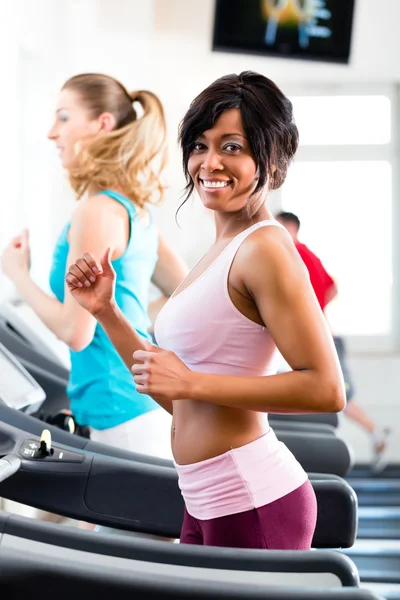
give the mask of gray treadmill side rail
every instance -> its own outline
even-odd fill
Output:
[[[32,597],[32,589],[45,590],[47,596],[53,595],[59,600],[67,600],[79,593],[79,598],[91,594],[112,594],[120,600],[151,598],[155,600],[177,599],[186,600],[208,600],[212,599],[229,600],[383,600],[381,596],[367,590],[352,588],[339,589],[301,588],[290,588],[220,582],[211,582],[203,579],[187,581],[166,576],[153,577],[149,574],[132,573],[123,569],[100,569],[90,565],[69,562],[64,565],[55,559],[48,558],[44,563],[38,556],[23,556],[18,552],[0,548],[0,559],[2,600],[15,600],[15,598]]]
[[[283,442],[293,453],[306,471],[319,472],[344,476],[348,473],[352,466],[353,462],[352,454],[347,444],[339,437],[317,433],[304,435],[297,432],[290,432],[275,430],[279,440]],[[123,450],[89,440],[76,435],[72,435],[57,428],[46,424],[46,428],[50,430],[54,441],[69,446],[119,458],[131,458],[144,463],[170,466],[172,461],[164,459],[153,457],[138,453],[130,453]],[[44,427],[43,423],[32,417],[11,409],[0,402],[0,422],[4,422],[30,433],[40,436]]]
[[[336,428],[339,424],[339,418],[337,413],[315,413],[317,414],[293,415],[276,415],[277,418],[285,420],[290,421],[298,422],[315,423],[330,425]]]
[[[102,555],[147,562],[213,569],[251,571],[277,573],[300,573],[305,574],[330,573],[336,576],[343,587],[355,587],[359,585],[359,578],[357,570],[353,562],[341,553],[333,551],[316,552],[302,551],[278,551],[270,550],[266,552],[258,550],[205,547],[190,545],[169,544],[154,540],[89,532],[11,515],[0,511],[0,531],[4,536],[9,535],[26,540]]]
[[[268,419],[271,426],[274,430],[276,429],[282,431],[294,431],[300,433],[317,433],[338,436],[338,429],[333,426],[321,423],[287,421],[278,418],[279,416],[277,414],[275,419],[273,415],[269,415]]]

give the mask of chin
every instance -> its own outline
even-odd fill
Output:
[[[202,203],[205,208],[211,210],[218,212],[223,212],[226,210],[225,203],[219,202],[217,200],[201,198]]]
[[[67,170],[71,169],[77,166],[76,161],[74,160],[68,159],[68,157],[62,157],[61,162],[62,167]]]
[[[238,211],[234,210],[228,205],[224,203],[213,202],[207,201],[209,202],[203,202],[203,206],[208,210],[212,211],[216,213],[233,213]]]
[[[234,213],[242,211],[245,208],[246,204],[238,206],[235,206],[235,202],[230,201],[225,199],[226,200],[219,200],[216,198],[208,198],[210,197],[205,198],[201,196],[200,197],[203,205],[206,209],[216,211],[214,212],[229,213]]]

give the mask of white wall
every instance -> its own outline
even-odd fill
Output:
[[[177,126],[191,99],[214,79],[224,74],[248,69],[257,70],[269,76],[284,88],[295,83],[297,88],[324,83],[333,87],[344,82],[400,82],[400,38],[398,31],[400,4],[399,0],[357,0],[350,65],[340,65],[211,52],[211,42],[214,0],[70,0],[66,3],[49,0],[18,0],[18,36],[10,39],[8,24],[17,18],[11,7],[0,25],[0,44],[6,45],[12,59],[2,66],[11,82],[9,95],[0,99],[1,106],[9,109],[14,117],[5,125],[10,136],[10,150],[7,154],[8,200],[2,198],[1,212],[7,216],[1,220],[0,235],[2,239],[17,226],[29,225],[32,233],[34,273],[42,285],[46,285],[52,243],[71,210],[73,201],[50,143],[46,139],[58,88],[68,76],[85,71],[102,71],[118,77],[130,88],[148,87],[158,93],[164,102],[169,126],[171,157],[169,171],[170,187],[166,202],[159,212],[160,229],[192,265],[213,240],[212,220],[196,199],[181,210],[181,229],[176,228],[174,216],[184,184],[176,141]],[[381,423],[399,421],[400,409],[397,393],[400,375],[400,357],[358,356],[351,359],[361,401]],[[352,439],[358,460],[366,459],[369,451],[367,438],[346,423],[344,430]],[[21,119],[21,160],[17,161],[15,123]],[[400,453],[400,440],[397,436],[392,458]],[[15,108],[17,97],[20,103],[17,114]],[[14,81],[16,71],[19,75],[18,83]]]
[[[145,57],[150,55],[152,16],[152,4],[129,0],[119,0],[115,3],[101,2],[94,0],[71,0],[67,3],[58,3],[51,0],[43,0],[33,3],[28,0],[19,0],[18,34],[17,38],[19,55],[18,68],[20,90],[21,148],[21,159],[19,163],[19,177],[21,184],[18,215],[16,226],[18,230],[26,226],[30,228],[33,260],[32,274],[43,287],[47,287],[52,248],[61,229],[68,218],[74,203],[74,198],[68,187],[65,176],[61,170],[54,146],[46,137],[52,122],[58,90],[67,78],[79,72],[90,71],[101,71],[110,73],[135,86],[150,86],[150,69]],[[138,61],[134,58],[143,51],[143,60]]]
[[[10,231],[15,229],[17,217],[17,200],[19,192],[18,165],[18,140],[19,130],[17,121],[13,117],[19,96],[18,91],[18,47],[16,39],[17,19],[11,5],[2,5],[2,17],[0,21],[0,56],[4,58],[1,63],[1,71],[3,90],[0,96],[0,113],[2,117],[2,142],[0,146],[1,183],[0,208],[0,253],[8,241]],[[11,286],[4,276],[0,272],[0,294],[9,293]]]

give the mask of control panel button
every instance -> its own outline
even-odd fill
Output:
[[[36,459],[41,458],[42,454],[41,452],[40,443],[33,440],[25,440],[21,447],[19,452],[22,457],[26,459]]]
[[[52,446],[48,454],[44,455],[41,447],[41,443],[34,440],[27,439],[23,443],[19,451],[20,456],[25,459],[47,462],[80,463],[84,461],[85,455],[82,453],[68,451],[61,449],[56,446]]]

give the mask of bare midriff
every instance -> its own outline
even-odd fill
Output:
[[[222,454],[234,448],[240,447],[253,441],[265,434],[269,428],[266,415],[252,411],[236,409],[217,405],[201,401],[191,400],[173,401],[173,418],[171,436],[172,450],[176,464],[186,465],[202,461]]]

